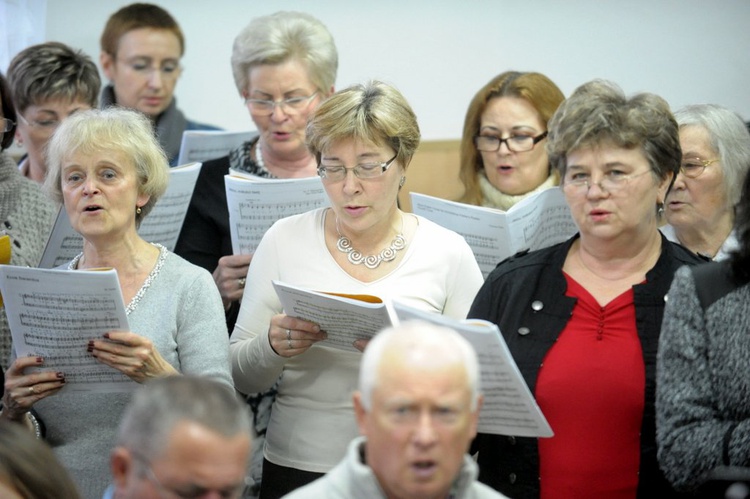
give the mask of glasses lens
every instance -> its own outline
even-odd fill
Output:
[[[686,177],[693,178],[697,177],[701,175],[705,169],[705,164],[701,160],[697,159],[691,159],[687,160],[684,160],[681,165],[681,171]]]
[[[497,137],[487,136],[480,136],[482,135],[474,137],[474,142],[477,150],[485,152],[492,152],[496,151],[499,147],[499,140]]]

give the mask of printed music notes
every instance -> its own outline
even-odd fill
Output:
[[[12,266],[0,266],[0,288],[2,292],[16,356],[42,356],[45,362],[39,370],[64,372],[66,383],[63,390],[81,392],[87,391],[108,392],[132,390],[137,384],[118,371],[97,361],[86,349],[90,339],[102,340],[105,332],[116,330],[129,330],[124,304],[116,273],[113,269],[97,271],[77,271],[42,269]]]
[[[248,131],[235,132],[187,130],[183,132],[182,141],[177,164],[184,164],[194,162],[203,162],[225,156],[232,150],[239,147],[245,142],[251,140],[257,133]]]
[[[291,179],[265,179],[231,171],[230,175],[225,175],[225,181],[233,254],[250,254],[254,252],[263,236],[276,220],[329,205],[329,201],[319,177]]]
[[[496,209],[460,203],[412,192],[411,197],[413,212],[462,235],[470,246],[485,278],[499,262],[523,250],[537,250],[564,241],[576,233],[577,229],[561,190],[557,186],[535,194],[524,199],[505,212]]]

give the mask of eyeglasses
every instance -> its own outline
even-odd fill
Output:
[[[240,484],[223,489],[216,490],[212,489],[208,489],[192,484],[188,485],[182,490],[180,490],[166,486],[161,481],[155,474],[148,459],[140,453],[131,450],[131,453],[134,457],[145,465],[146,478],[154,484],[159,490],[160,497],[173,497],[181,499],[198,499],[212,492],[218,493],[220,497],[228,499],[236,499],[241,496],[245,488],[245,483]]]
[[[512,135],[504,139],[496,136],[488,135],[478,135],[474,137],[474,143],[478,151],[487,152],[494,152],[499,150],[502,143],[505,143],[507,148],[512,152],[524,152],[532,150],[536,144],[542,140],[549,134],[546,131],[536,137],[528,135]]]
[[[57,128],[60,125],[61,121],[57,119],[53,119],[33,120],[29,121],[20,113],[16,116],[18,116],[21,122],[22,122],[27,126],[38,129],[46,133],[53,133]]]
[[[296,115],[303,111],[308,106],[318,93],[317,91],[308,96],[294,97],[273,101],[275,100],[254,99],[248,98],[244,100],[252,114],[259,116],[268,116],[272,115],[277,105],[286,115]]]
[[[685,177],[692,178],[697,178],[704,172],[706,167],[716,162],[720,161],[719,159],[705,160],[698,158],[684,158],[680,167],[680,171]]]
[[[385,162],[375,163],[365,163],[359,164],[351,168],[348,168],[342,165],[326,165],[320,164],[317,171],[319,176],[323,179],[332,182],[340,181],[345,179],[348,170],[351,170],[356,177],[360,179],[369,179],[378,177],[384,174],[395,160],[398,154],[396,154],[389,160]]]
[[[15,124],[16,123],[9,119],[5,118],[0,118],[0,132],[3,133],[10,132],[15,125]]]
[[[600,190],[611,194],[626,187],[632,179],[652,172],[648,170],[639,173],[631,174],[626,174],[619,170],[610,170],[604,174],[603,178],[597,182],[592,182],[589,173],[579,172],[567,173],[563,180],[563,188],[574,189],[588,192],[592,185],[597,185]]]
[[[180,68],[179,62],[171,60],[163,62],[160,66],[152,66],[150,59],[137,59],[133,60],[121,60],[126,66],[134,72],[149,79],[153,73],[158,71],[163,79],[171,80],[178,77]]]

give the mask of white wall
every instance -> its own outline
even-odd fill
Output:
[[[340,53],[338,88],[373,78],[384,79],[400,88],[415,109],[426,139],[460,138],[465,109],[472,95],[493,76],[508,69],[541,71],[557,83],[566,95],[583,82],[599,77],[614,80],[628,93],[650,91],[665,97],[674,109],[690,103],[714,102],[732,108],[750,120],[750,0],[725,0],[710,2],[703,0],[524,0],[380,0],[372,3],[349,0],[285,0],[281,1],[201,0],[155,0],[178,20],[187,38],[184,72],[177,89],[178,104],[190,118],[237,130],[250,128],[252,123],[234,88],[229,62],[232,39],[253,17],[281,10],[304,10],[316,16],[331,29]],[[110,0],[49,0],[47,4],[46,39],[65,42],[98,58],[98,38],[109,14],[131,1]]]

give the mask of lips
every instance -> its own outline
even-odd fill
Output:
[[[345,206],[344,209],[348,215],[353,216],[353,217],[360,216],[366,209],[366,207],[362,206]]]
[[[411,468],[415,475],[419,478],[424,479],[428,479],[432,477],[437,470],[437,465],[436,461],[430,460],[419,460],[411,463]]]
[[[510,165],[498,165],[496,168],[497,171],[502,174],[507,173],[511,173],[514,169],[514,167]]]
[[[86,212],[94,212],[104,209],[99,205],[89,205],[85,207],[83,211]]]

